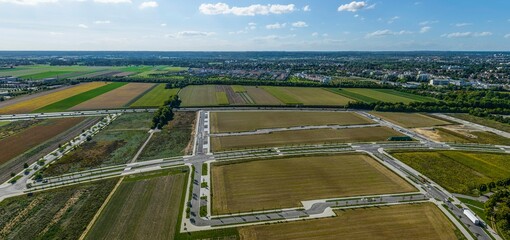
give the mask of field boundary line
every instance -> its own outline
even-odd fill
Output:
[[[128,108],[137,101],[141,98],[147,94],[159,85],[158,83],[154,83],[153,86],[148,89],[134,98],[132,99],[127,103],[122,107]]]
[[[86,228],[81,235],[79,239],[80,240],[84,240],[86,236],[93,226],[99,217],[101,213],[102,213],[106,206],[110,201],[116,191],[124,179],[124,177],[121,177],[118,181],[114,188],[112,190],[103,203],[96,213],[93,218],[89,223]]]

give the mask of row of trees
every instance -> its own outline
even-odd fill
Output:
[[[485,210],[487,217],[497,225],[498,232],[502,235],[504,239],[508,239],[510,236],[510,190],[501,190],[493,194],[485,204]]]
[[[159,108],[154,114],[152,121],[152,125],[151,128],[154,129],[160,129],[173,119],[174,116],[173,109],[180,106],[181,101],[177,95],[175,95],[170,97],[167,101],[165,101],[164,105]]]

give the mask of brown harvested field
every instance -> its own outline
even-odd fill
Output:
[[[305,221],[301,221],[268,225],[259,225],[240,228],[239,232],[242,240],[264,240],[268,239],[275,240],[298,239],[308,240],[312,239],[329,240],[343,239],[356,240],[399,239],[428,240],[453,240],[460,239],[461,233],[441,211],[434,205],[430,203],[424,203],[422,204],[414,204],[366,208],[351,209],[345,210],[336,210],[337,217]]]
[[[386,127],[368,127],[364,128],[344,129],[323,129],[305,130],[289,131],[275,132],[268,134],[247,135],[235,136],[212,137],[213,150],[217,151],[237,149],[266,147],[285,146],[300,144],[342,143],[363,142],[375,142],[386,141],[389,137],[396,136],[406,136]]]
[[[212,166],[212,192],[213,199],[212,204],[213,214],[225,214],[237,212],[248,212],[253,210],[274,209],[294,207],[301,207],[301,201],[310,200],[380,194],[400,193],[417,191],[413,186],[368,155],[352,153],[323,156],[300,157],[254,161]]]
[[[155,85],[151,83],[130,83],[121,87],[79,104],[69,110],[79,110],[102,109],[108,109],[121,108],[126,106],[132,100]]]
[[[139,180],[124,180],[121,184],[104,210],[87,235],[85,239],[173,239],[177,227],[179,212],[185,180],[185,174],[178,174],[151,178]]]
[[[250,98],[258,105],[283,105],[283,103],[275,97],[260,87],[248,86],[244,86]]]
[[[62,100],[75,95],[97,88],[106,84],[103,82],[91,82],[77,85],[73,87],[65,89],[45,95],[29,99],[28,100],[11,105],[1,108],[0,109],[0,114],[7,114],[28,113],[34,111],[43,107]]]
[[[35,126],[29,128],[17,134],[4,139],[0,141],[0,164],[2,164],[30,149],[56,136],[84,120],[84,118],[67,118],[63,119],[53,119],[47,120]]]
[[[413,113],[391,112],[370,112],[374,115],[382,118],[395,124],[405,127],[413,128],[424,127],[429,127],[447,125],[452,125],[452,123],[448,121],[433,117],[425,114],[417,113]]]
[[[366,124],[375,123],[370,120],[358,114],[350,112],[312,112],[300,111],[296,112],[288,111],[245,111],[241,112],[212,112],[211,117],[212,121],[211,126],[211,130],[213,133],[224,132],[231,132],[254,131],[258,129],[279,128],[287,127],[329,125],[347,125]]]

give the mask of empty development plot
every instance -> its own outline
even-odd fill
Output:
[[[411,113],[389,112],[371,112],[371,114],[375,115],[384,119],[391,122],[401,126],[410,128],[427,127],[450,125],[454,123],[424,114],[418,113]]]
[[[366,124],[375,123],[358,114],[350,112],[311,112],[301,111],[297,112],[285,111],[240,111],[238,112],[212,112],[211,115],[211,130],[213,133],[224,132],[231,132],[254,131],[258,129],[279,128],[288,127],[307,126],[316,125],[314,126],[325,125],[345,125]]]
[[[354,196],[378,194],[397,193],[416,191],[414,187],[369,156],[360,154],[341,154],[335,155],[288,158],[280,159],[254,161],[221,165],[213,165],[212,169],[213,195],[213,214],[224,214],[236,212],[245,212],[256,210],[295,207],[301,207],[301,201],[307,200]]]
[[[69,88],[46,95],[30,99],[26,101],[20,102],[16,104],[10,105],[0,109],[0,114],[5,114],[28,113],[34,111],[48,105],[78,94],[89,91],[96,88],[103,86],[105,82],[93,82],[81,84],[71,88]]]
[[[46,120],[28,128],[16,134],[0,140],[0,164],[8,161],[13,158],[38,145],[56,136],[84,120],[84,118],[66,118],[64,119],[54,119]]]
[[[169,100],[170,96],[177,95],[179,89],[168,89],[166,88],[166,84],[159,84],[132,104],[131,105],[130,107],[136,108],[137,107],[158,107],[163,105],[165,101]]]
[[[305,130],[289,131],[275,132],[268,134],[245,135],[237,136],[212,137],[213,150],[217,151],[237,149],[266,147],[285,146],[300,144],[342,143],[359,142],[373,142],[386,141],[389,137],[398,136],[405,136],[386,127],[364,127],[366,128],[344,129],[323,129]]]
[[[320,88],[311,88],[289,87],[262,87],[267,91],[277,98],[282,102],[288,105],[306,105],[329,106],[342,106],[347,104],[351,99],[331,92]]]
[[[380,101],[383,102],[401,102],[405,103],[416,102],[416,101],[420,102],[435,101],[434,99],[413,94],[407,93],[402,92],[391,89],[378,89],[356,88],[345,88],[343,89],[330,89],[330,91],[334,92],[343,96],[362,102],[367,102],[371,103]]]
[[[131,100],[142,94],[154,85],[150,83],[130,83],[114,90],[108,92],[92,99],[84,102],[73,107],[71,110],[80,110],[101,109],[105,109],[122,108],[129,104]]]
[[[474,130],[468,128],[462,125],[456,125],[452,126],[448,126],[435,128],[427,128],[415,129],[413,130],[426,136],[431,139],[442,142],[465,143],[491,144],[498,145],[510,145],[510,138],[506,138],[491,132],[486,132]]]
[[[149,178],[131,177],[126,178],[121,184],[104,210],[87,235],[86,239],[173,239],[176,231],[179,212],[185,181],[186,174],[182,173],[177,174],[173,173]]]
[[[506,179],[510,176],[510,154],[470,152],[450,151],[428,151],[426,152],[398,152],[392,153],[393,156],[425,175],[446,189],[451,192],[469,194],[473,194],[473,190],[477,189],[480,184],[486,184],[490,182]]]
[[[322,239],[320,240],[329,239],[333,240],[340,239],[370,240],[377,239],[405,239],[426,240],[433,239],[450,240],[463,239],[462,234],[440,210],[434,205],[430,203],[424,203],[422,204],[402,205],[373,208],[365,208],[342,210],[335,210],[337,216],[332,218],[267,225],[259,225],[240,228],[239,232],[242,240],[258,240],[271,239],[275,240],[294,239]]]
[[[38,112],[53,112],[64,111],[77,105],[81,103],[94,98],[98,96],[123,86],[128,83],[105,83],[105,85],[77,95],[67,98],[55,103],[46,106],[35,111]]]

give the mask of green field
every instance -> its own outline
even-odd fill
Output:
[[[129,106],[133,108],[148,107],[155,107],[162,106],[166,100],[167,101],[171,96],[178,94],[179,90],[180,89],[166,89],[166,84],[159,84],[132,104]]]
[[[216,94],[216,86],[212,85],[201,85],[199,86],[189,86],[183,89],[179,93],[179,95],[182,100],[182,106],[188,107],[197,106],[218,106]]]
[[[67,74],[72,72],[69,71],[49,71],[45,72],[39,73],[27,75],[22,76],[22,78],[29,79],[39,80],[42,79],[55,77],[59,77],[62,75]]]
[[[117,82],[113,83],[109,83],[104,86],[70,97],[36,110],[35,112],[55,112],[64,111],[86,101],[113,90],[118,88],[127,84],[128,83],[124,83]]]
[[[289,87],[271,87],[267,86],[262,88],[267,91],[282,102],[288,105],[305,105],[328,106],[342,106],[346,104],[353,99],[347,98],[342,96],[320,88],[311,88]]]
[[[246,88],[243,86],[238,85],[234,85],[232,86],[231,86],[234,92],[237,93],[243,93],[247,92]]]
[[[372,103],[380,101],[383,102],[391,102],[395,103],[398,102],[409,103],[418,101],[419,102],[435,101],[434,99],[417,95],[402,92],[391,89],[378,89],[356,88],[346,88],[342,89],[331,89],[329,90],[346,97],[351,98],[358,101]]]
[[[183,194],[186,174],[181,172],[186,168],[158,173],[152,173],[145,176],[134,176],[126,177],[117,190],[87,235],[85,239],[173,239],[179,228],[178,224],[179,208]]]
[[[221,105],[229,105],[229,101],[227,96],[225,92],[216,92],[216,99],[218,104]]]
[[[480,184],[486,184],[492,181],[496,181],[508,178],[510,175],[510,154],[470,152],[450,151],[428,151],[426,152],[396,152],[391,154],[395,157],[431,179],[446,189],[451,192],[474,195],[477,195],[477,189]]]
[[[113,188],[117,180],[114,179],[68,187],[37,193],[29,197],[27,195],[6,199],[0,203],[0,239],[78,239],[94,216]]]

